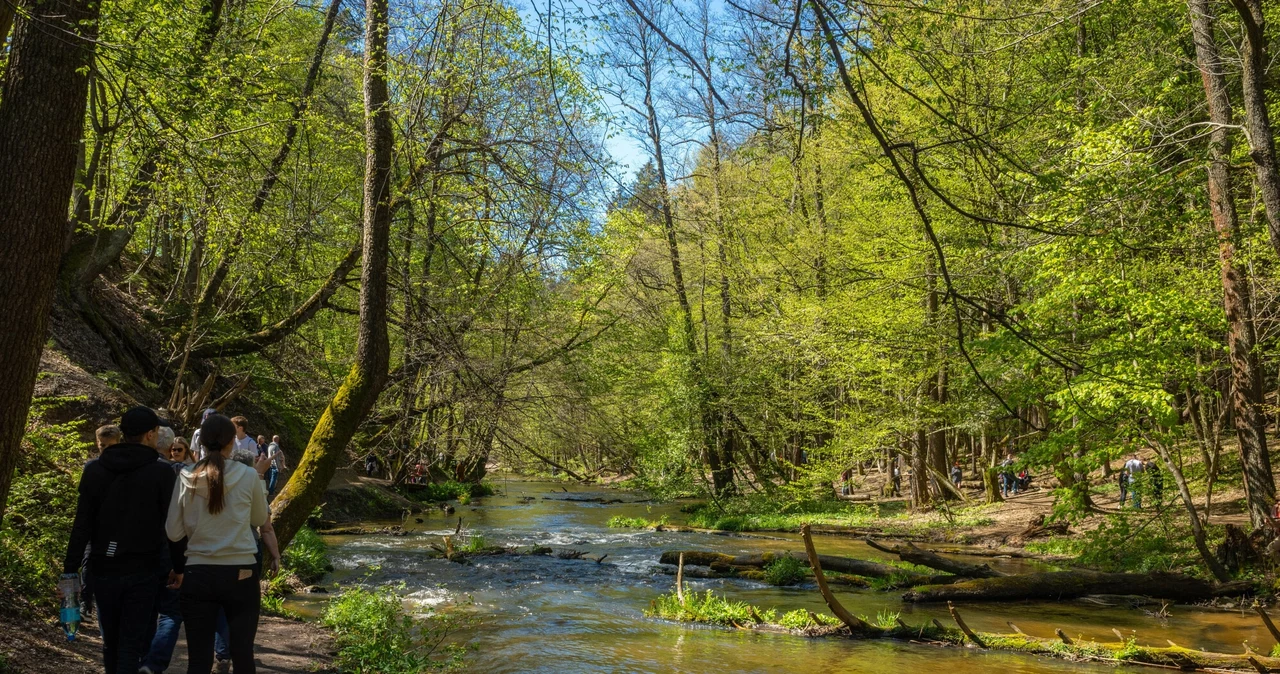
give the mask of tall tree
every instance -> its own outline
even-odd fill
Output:
[[[393,136],[388,81],[388,0],[366,0],[364,73],[365,155],[362,249],[363,253],[357,344],[354,365],[317,422],[293,477],[275,500],[273,523],[282,547],[286,547],[320,501],[338,466],[343,462],[347,445],[375,402],[387,378],[390,353],[388,330],[388,267],[392,196],[391,183]]]
[[[1232,399],[1235,426],[1244,476],[1244,484],[1251,522],[1256,529],[1270,526],[1270,508],[1276,497],[1264,429],[1262,378],[1255,352],[1257,340],[1251,303],[1250,281],[1237,259],[1237,247],[1241,237],[1230,172],[1232,110],[1222,61],[1214,35],[1215,18],[1207,0],[1190,0],[1189,7],[1196,53],[1212,126],[1210,137],[1210,159],[1207,169],[1211,215],[1218,240],[1223,301],[1229,328],[1227,340],[1233,380]]]
[[[47,330],[59,262],[67,235],[66,220],[85,119],[88,73],[94,54],[100,8],[99,0],[45,0],[28,3],[29,17],[23,20],[14,36],[9,64],[0,83],[0,241],[0,306],[5,307],[8,325],[0,334],[0,371],[7,373],[8,382],[0,396],[0,520],[3,516]]]

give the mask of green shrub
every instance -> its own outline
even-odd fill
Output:
[[[321,537],[310,528],[302,527],[282,555],[282,568],[292,572],[305,584],[312,584],[317,582],[334,569],[327,553],[327,546]]]
[[[376,589],[355,588],[347,589],[329,603],[321,622],[333,632],[337,651],[337,665],[340,670],[352,674],[414,674],[427,671],[456,671],[462,668],[464,649],[459,645],[443,643],[459,623],[452,618],[441,616],[415,618],[405,611],[401,598],[392,587],[384,586]]]
[[[33,420],[22,439],[22,448],[7,504],[7,512],[0,533],[0,590],[30,599],[36,605],[51,605],[54,601],[56,583],[60,574],[78,498],[77,485],[89,445],[80,440],[79,422],[51,426]],[[65,400],[45,398],[35,400],[31,410],[31,419],[37,419],[48,408]]]
[[[415,485],[404,485],[400,490],[404,496],[419,502],[441,502],[455,499],[460,500],[465,495],[469,500],[463,504],[468,504],[470,498],[489,496],[495,493],[493,485],[487,482],[475,483],[463,483],[451,480],[446,482]]]
[[[1084,534],[1078,544],[1079,553],[1076,561],[1082,565],[1106,571],[1121,572],[1143,572],[1179,570],[1188,567],[1201,567],[1200,559],[1194,547],[1189,525],[1170,508],[1158,514],[1148,511],[1109,516],[1095,529]]]
[[[793,556],[787,555],[779,557],[764,567],[765,579],[767,583],[777,586],[786,586],[798,584],[808,577],[810,570],[807,563]]]
[[[265,614],[284,618],[297,620],[302,618],[295,612],[290,610],[284,606],[284,601],[283,597],[277,594],[264,593],[261,598],[261,612]]]

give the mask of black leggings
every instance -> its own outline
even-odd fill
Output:
[[[186,628],[189,663],[188,674],[208,674],[212,670],[214,659],[213,646],[219,608],[225,612],[230,631],[229,651],[236,674],[256,674],[253,650],[260,608],[259,570],[251,566],[187,565],[182,583],[180,605]],[[248,573],[248,577],[241,580],[242,571]]]

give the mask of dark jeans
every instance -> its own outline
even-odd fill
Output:
[[[150,644],[150,649],[142,663],[157,673],[167,670],[177,643],[182,621],[180,606],[180,591],[161,586],[158,593],[157,604],[158,618]],[[163,581],[167,585],[167,573]]]
[[[125,574],[95,574],[93,579],[95,596],[99,612],[98,618],[102,634],[105,672],[109,674],[136,674],[148,649],[149,638],[154,628],[156,598],[159,587],[155,569]]]
[[[266,476],[268,496],[269,498],[273,497],[276,490],[280,470],[274,465],[269,468]]]
[[[237,674],[256,674],[253,651],[259,615],[260,595],[258,568],[252,566],[188,565],[181,590],[181,609],[186,624],[189,664],[188,674],[207,674],[212,671],[214,656],[214,637],[220,608],[224,612],[230,629],[229,649],[234,670]],[[240,581],[239,575],[242,570],[250,572],[248,577]]]

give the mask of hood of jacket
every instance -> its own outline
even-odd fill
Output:
[[[189,491],[207,499],[210,493],[209,482],[205,470],[207,462],[203,461],[194,466],[183,470],[180,477],[183,486]],[[256,471],[230,459],[224,459],[223,478],[224,493],[229,492],[243,480],[257,478]]]
[[[136,443],[121,443],[106,448],[98,460],[98,464],[112,473],[128,473],[150,464],[161,460],[156,449]]]

